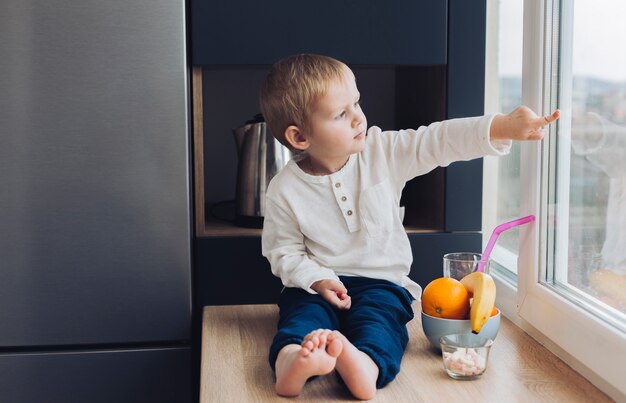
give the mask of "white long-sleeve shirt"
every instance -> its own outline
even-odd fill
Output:
[[[511,141],[489,141],[489,130],[493,116],[455,119],[434,123],[416,130],[384,131],[377,127],[371,127],[367,133],[364,150],[350,156],[344,167],[331,175],[315,176],[304,173],[293,159],[273,178],[267,190],[262,245],[263,255],[269,260],[273,274],[280,277],[284,286],[301,288],[314,294],[311,285],[318,280],[327,279],[339,280],[340,275],[385,279],[406,288],[418,300],[421,296],[421,287],[408,277],[412,260],[412,253],[408,237],[402,223],[403,215],[399,204],[402,190],[408,180],[427,173],[438,166],[446,166],[455,161],[472,159],[486,155],[502,155],[509,152]]]

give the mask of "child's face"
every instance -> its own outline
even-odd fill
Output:
[[[362,151],[364,144],[367,125],[366,118],[359,104],[360,95],[353,75],[347,71],[343,80],[337,80],[329,84],[328,91],[314,102],[312,111],[309,117],[306,133],[309,144],[307,151],[311,157],[319,161],[339,161],[344,160],[352,154]]]

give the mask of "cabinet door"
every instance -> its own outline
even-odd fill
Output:
[[[449,0],[449,22],[450,26],[448,42],[449,50],[447,92],[447,107],[446,118],[457,118],[471,116],[478,116],[484,113],[486,2],[485,0]],[[446,182],[445,231],[481,231],[482,197],[482,158],[470,161],[456,162],[446,168]]]
[[[0,348],[31,346],[155,342],[190,339],[191,314],[191,268],[187,83],[184,0],[161,1],[143,0],[104,2],[97,0],[81,1],[3,0],[0,33],[0,193]]]
[[[271,64],[288,55],[303,53],[317,53],[332,56],[350,64],[446,64],[447,24],[447,1],[441,0],[433,1],[395,0],[391,2],[376,0],[324,0],[310,1],[274,0],[263,1],[251,0],[221,1],[191,0],[192,64]]]
[[[261,237],[213,237],[211,238],[195,238],[195,302],[197,309],[201,312],[203,306],[208,305],[241,304],[277,304],[282,287],[281,281],[272,274],[268,261],[261,254]]]
[[[164,348],[160,349],[101,351],[88,352],[84,351],[65,352],[0,354],[0,401],[5,403],[48,402],[132,403],[143,402],[157,403],[162,402],[192,402],[191,356],[189,348]]]

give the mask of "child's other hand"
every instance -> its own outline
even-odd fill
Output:
[[[498,115],[493,119],[490,131],[490,140],[541,140],[545,134],[543,127],[557,120],[560,116],[560,111],[558,109],[551,114],[544,116],[538,116],[529,108],[525,106],[520,106],[510,113],[506,115]]]
[[[310,287],[332,305],[339,309],[349,310],[351,306],[351,299],[347,292],[347,290],[343,284],[339,281],[329,279],[316,281]]]

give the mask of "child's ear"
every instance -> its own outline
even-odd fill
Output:
[[[285,138],[287,141],[294,149],[302,151],[306,150],[310,145],[307,138],[304,134],[298,127],[294,125],[290,125],[285,131]]]

